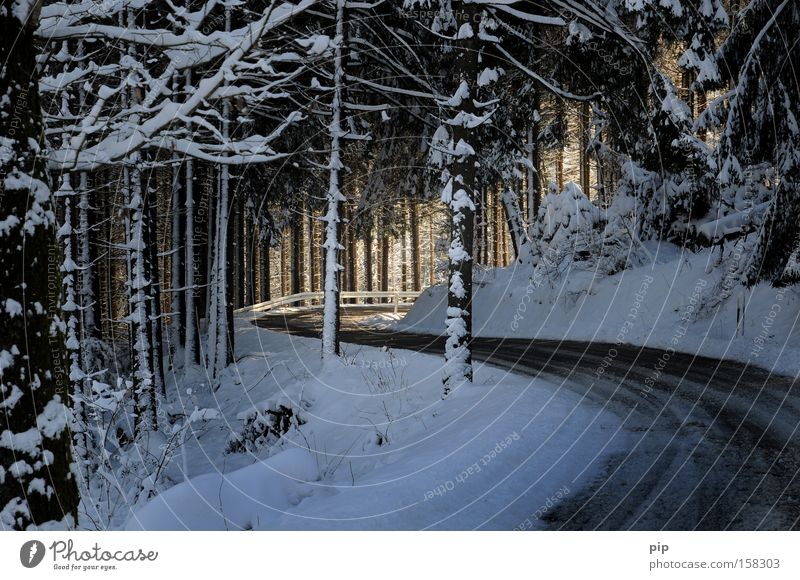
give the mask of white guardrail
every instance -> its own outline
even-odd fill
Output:
[[[309,303],[315,300],[321,302],[324,296],[324,292],[303,292],[282,297],[244,307],[235,311],[239,313],[256,312],[264,312],[286,306],[296,305],[302,303]],[[394,312],[397,313],[398,307],[401,300],[415,299],[419,296],[420,292],[414,291],[342,291],[340,294],[340,301],[348,300],[389,299],[394,306]]]

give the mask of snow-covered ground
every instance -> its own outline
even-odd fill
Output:
[[[446,401],[441,401],[441,358],[412,352],[343,345],[345,362],[321,363],[318,340],[293,337],[257,328],[243,318],[237,321],[237,362],[214,394],[199,382],[189,394],[182,393],[186,408],[220,408],[221,417],[201,425],[169,468],[169,477],[177,483],[130,516],[125,525],[128,529],[230,530],[245,529],[528,529],[541,527],[541,517],[562,498],[570,496],[596,476],[609,455],[631,444],[626,433],[618,430],[621,421],[614,415],[543,379],[513,375],[489,366],[477,365],[475,384],[457,389]],[[244,417],[254,409],[278,408],[280,404],[300,410],[301,427],[291,429],[280,441],[244,452],[224,453],[233,435],[242,431]]]
[[[475,336],[580,340],[625,343],[746,361],[773,371],[793,375],[800,373],[800,331],[797,326],[800,313],[800,287],[773,288],[763,283],[749,290],[736,286],[731,297],[718,308],[704,308],[733,278],[721,267],[706,274],[709,264],[718,256],[718,250],[693,253],[668,243],[647,244],[646,248],[652,258],[649,264],[606,277],[596,276],[592,270],[573,266],[553,281],[528,267],[518,266],[476,272],[473,331]],[[423,292],[404,319],[395,324],[395,328],[412,332],[443,334],[447,298],[445,287],[437,286]],[[736,326],[739,316],[745,317],[743,324]]]

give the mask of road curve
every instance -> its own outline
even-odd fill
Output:
[[[674,352],[665,363],[663,349],[570,341],[476,338],[472,346],[475,359],[531,376],[542,375],[618,414],[633,445],[625,452],[611,457],[593,484],[566,499],[545,516],[550,529],[577,530],[800,530],[800,377],[779,376],[752,365]],[[414,350],[435,354],[443,352],[443,337],[370,329],[357,322],[386,309],[379,307],[343,308],[341,338],[343,342]],[[262,314],[253,322],[259,326],[300,336],[319,337],[320,317],[318,310],[308,309]]]

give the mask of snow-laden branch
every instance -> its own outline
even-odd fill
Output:
[[[444,98],[437,94],[409,89],[404,89],[399,87],[395,87],[379,83],[348,74],[345,77],[347,81],[355,83],[363,84],[369,87],[385,93],[394,93],[428,99],[440,99]]]
[[[53,151],[50,156],[51,162],[66,170],[90,170],[122,160],[134,152],[157,141],[157,136],[177,118],[191,116],[205,102],[219,98],[226,89],[225,80],[233,76],[233,70],[267,32],[281,25],[316,4],[320,0],[302,0],[296,4],[284,3],[277,7],[270,6],[257,21],[248,27],[249,33],[241,37],[238,45],[232,49],[214,74],[201,80],[184,102],[177,103],[163,95],[168,91],[168,78],[174,74],[174,69],[166,72],[157,82],[153,82],[142,100],[142,108],[155,110],[154,114],[131,127],[126,127],[130,132],[125,134],[120,130],[110,132],[96,144],[84,149],[84,145],[91,130],[84,131],[71,137],[69,147]],[[106,99],[101,95],[93,110],[98,109]],[[93,122],[88,119],[85,128],[94,128]],[[163,97],[163,102],[157,107],[151,106]],[[89,116],[96,121],[97,116]]]
[[[510,7],[506,5],[493,2],[482,2],[479,0],[473,0],[473,3],[483,3],[488,4],[497,10],[499,10],[526,22],[536,24],[556,26],[565,26],[566,22],[561,17],[551,17],[527,13]]]
[[[767,211],[772,204],[771,200],[744,210],[734,212],[698,226],[696,230],[698,237],[706,240],[710,243],[717,243],[726,238],[738,237],[746,233],[753,231],[762,224]]]
[[[600,95],[600,93],[594,93],[590,95],[579,95],[562,89],[527,67],[516,59],[507,50],[498,44],[496,48],[511,63],[521,71],[529,76],[539,83],[548,90],[556,94],[565,99],[577,101],[595,101]]]

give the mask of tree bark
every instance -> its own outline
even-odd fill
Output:
[[[506,189],[503,194],[502,199],[514,252],[516,260],[520,263],[530,263],[531,259],[530,248],[530,241],[522,217],[517,194],[510,189]]]
[[[382,231],[381,246],[381,262],[380,266],[381,270],[380,290],[386,293],[389,289],[389,280],[391,257],[391,241],[389,235],[384,231]],[[381,302],[388,303],[388,298],[384,298]]]
[[[151,264],[147,242],[147,234],[149,215],[142,178],[140,153],[134,152],[129,159],[131,166],[131,197],[128,209],[131,225],[128,246],[131,253],[131,268],[127,286],[131,308],[130,320],[133,339],[132,351],[134,359],[133,366],[134,436],[138,439],[158,429],[157,394],[153,369],[153,347],[150,304]]]
[[[260,261],[259,276],[259,283],[260,301],[265,302],[271,300],[271,264],[270,257],[271,233],[268,229],[267,231],[259,231],[259,257]],[[260,226],[266,229],[269,226]]]
[[[317,291],[316,262],[316,248],[315,221],[313,218],[311,207],[307,208],[307,218],[306,216],[308,237],[306,258],[307,264],[306,268],[308,273],[308,289],[311,293]]]
[[[7,2],[0,15],[0,84],[3,88],[3,97],[0,101],[0,130],[4,151],[0,158],[0,173],[4,178],[0,218],[5,230],[0,238],[0,298],[6,306],[0,310],[0,350],[4,355],[0,386],[3,404],[0,410],[0,463],[5,482],[0,487],[0,529],[25,529],[46,524],[64,528],[73,528],[77,522],[78,490],[71,469],[72,459],[66,407],[69,403],[63,337],[55,323],[60,316],[60,253],[57,242],[53,209],[44,164],[37,162],[37,144],[42,134],[42,122],[36,74],[34,32],[37,25],[36,15],[24,16],[24,6],[36,9],[32,2],[12,11]],[[15,449],[14,438],[29,431],[38,434],[25,448]],[[11,469],[17,461],[25,461],[25,469]]]
[[[401,249],[401,290],[404,292],[408,290],[409,273],[410,267],[409,261],[408,242],[409,216],[408,205],[408,200],[405,200],[401,205],[402,222],[400,239]]]
[[[291,269],[291,294],[296,294],[302,292],[302,274],[303,262],[302,258],[303,250],[303,223],[299,212],[295,212],[292,219],[291,230],[291,258],[292,262]]]
[[[351,208],[350,217],[347,228],[348,234],[347,240],[348,250],[348,268],[349,272],[348,277],[349,280],[348,289],[353,292],[358,291],[359,286],[358,249],[358,238],[352,220],[352,215],[353,211]],[[353,298],[349,303],[357,304],[357,299]]]
[[[373,282],[373,228],[372,219],[370,219],[364,233],[364,250],[365,258],[364,279],[365,291],[370,292],[374,291]],[[371,304],[375,301],[371,298],[368,298],[366,303]]]
[[[244,274],[244,254],[245,250],[244,245],[244,201],[243,197],[244,193],[240,187],[235,187],[231,193],[233,199],[234,213],[232,222],[232,231],[229,235],[231,240],[231,265],[233,270],[231,279],[232,283],[231,290],[234,308],[241,308],[244,304],[245,281]],[[241,183],[241,179],[237,182]]]
[[[475,167],[474,152],[479,147],[474,141],[475,131],[465,122],[452,124],[452,140],[460,153],[454,157],[450,170],[451,178],[442,194],[442,201],[449,206],[451,220],[448,277],[448,303],[446,323],[445,364],[443,375],[443,398],[463,383],[472,381],[473,376],[471,347],[472,335],[472,284],[475,180]],[[478,30],[473,26],[481,12],[480,6],[462,1],[454,6],[459,40],[456,44],[454,95],[456,91],[463,96],[456,117],[474,118],[479,113],[475,104],[478,86],[479,53]]]
[[[254,211],[254,206],[252,198],[248,197],[246,208],[246,268],[247,290],[245,298],[245,305],[248,306],[258,302],[257,293],[257,266],[258,244],[256,222]]]
[[[590,143],[590,136],[589,134],[591,125],[590,108],[588,101],[581,103],[579,115],[579,129],[580,137],[579,141],[580,151],[580,185],[582,190],[587,197],[590,197],[590,160],[591,158],[589,149]]]
[[[493,216],[493,221],[492,225],[493,233],[493,249],[492,266],[497,267],[501,266],[503,223],[499,198],[499,190],[496,185],[491,187],[490,191],[491,209]]]
[[[153,369],[154,389],[162,395],[166,396],[166,387],[163,354],[163,339],[161,279],[159,263],[158,224],[157,194],[155,189],[146,193],[147,200],[146,205],[148,216],[145,232],[151,282],[149,288],[149,318],[151,341],[151,368]]]
[[[213,379],[218,378],[223,369],[233,361],[233,328],[232,319],[234,298],[231,293],[233,236],[229,235],[230,189],[230,177],[228,164],[222,163],[219,169],[219,192],[215,215],[216,226],[213,243],[214,252],[209,297],[210,301],[207,349],[207,363]],[[230,103],[226,99],[223,103],[222,120],[222,136],[227,139],[230,133]],[[229,10],[226,10],[226,28],[229,28],[230,21]]]
[[[429,248],[429,286],[434,286],[436,282],[436,274],[435,270],[436,264],[436,256],[435,258],[436,250],[435,246],[436,238],[434,225],[433,212],[429,216],[430,247]]]
[[[527,170],[527,214],[528,232],[531,234],[537,218],[541,197],[540,156],[540,151],[538,143],[540,119],[539,106],[539,92],[537,89],[533,96],[533,115],[528,126],[527,139],[527,149],[529,166]]]
[[[171,218],[170,270],[171,306],[170,318],[171,338],[170,353],[173,370],[176,366],[175,359],[179,346],[186,344],[186,290],[180,290],[187,285],[184,241],[187,237],[186,222],[183,213],[187,204],[185,193],[186,189],[183,184],[183,165],[173,156],[172,175]]]
[[[411,207],[410,223],[411,231],[411,238],[413,286],[413,291],[420,291],[422,287],[421,278],[421,248],[419,218],[419,210],[417,200],[411,200]]]
[[[329,171],[329,183],[326,195],[326,211],[323,221],[325,225],[325,240],[323,246],[325,254],[325,272],[323,310],[322,353],[323,359],[330,359],[340,354],[339,334],[340,322],[340,266],[339,262],[340,246],[340,207],[346,200],[340,190],[340,171],[343,167],[340,139],[343,134],[341,123],[342,119],[344,80],[344,46],[345,0],[336,0],[336,8],[335,23],[336,29],[333,66],[333,95],[331,105],[332,116],[329,126],[330,148]]]

